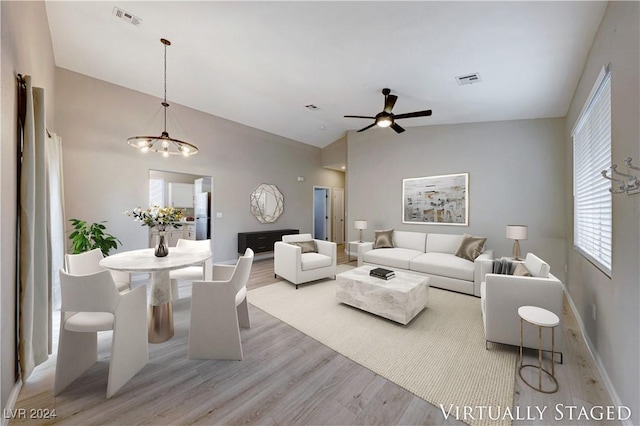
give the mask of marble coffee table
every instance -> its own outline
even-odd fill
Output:
[[[336,298],[343,303],[394,321],[405,325],[426,307],[428,299],[428,278],[417,275],[399,271],[395,271],[396,276],[390,280],[386,280],[370,276],[369,273],[373,266],[363,266],[336,275]]]

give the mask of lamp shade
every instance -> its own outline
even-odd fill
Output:
[[[526,240],[528,236],[528,229],[526,225],[506,225],[506,238],[514,240]]]
[[[355,229],[360,230],[368,229],[367,228],[367,221],[365,220],[356,220],[354,223]]]

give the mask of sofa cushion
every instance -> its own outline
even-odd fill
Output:
[[[317,253],[302,253],[301,256],[301,270],[305,271],[331,266],[332,262],[332,257]]]
[[[425,251],[426,241],[427,234],[422,232],[396,231],[394,232],[393,239],[394,247],[404,248],[418,251],[423,252]]]
[[[425,254],[420,251],[402,248],[387,248],[383,249],[376,249],[365,252],[363,258],[364,262],[377,264],[394,268],[409,269],[410,261],[414,258],[423,254]]]
[[[374,245],[374,249],[387,248],[394,248],[393,238],[393,234],[394,230],[390,229],[388,230],[378,230],[374,231],[375,233]]]
[[[410,263],[410,270],[429,274],[470,281],[474,281],[474,262],[450,254],[430,252],[423,254],[412,259]]]
[[[302,251],[302,253],[310,253],[314,252],[316,253],[318,252],[317,248],[316,243],[313,239],[308,241],[292,242],[288,243],[294,245],[301,247]]]
[[[457,250],[459,246],[462,239],[462,235],[440,234],[431,234],[433,233],[427,235],[426,244],[426,253],[432,252],[454,254]]]
[[[548,264],[533,254],[529,252],[526,257],[524,267],[530,272],[532,276],[542,278],[548,278],[549,276],[550,268]]]
[[[515,267],[515,268],[512,275],[519,276],[531,276],[531,274],[527,268],[522,263],[518,263]]]
[[[474,261],[484,250],[484,246],[487,239],[486,237],[479,237],[470,235],[465,233],[462,238],[460,243],[455,253],[456,256],[472,261]]]

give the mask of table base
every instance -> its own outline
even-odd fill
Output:
[[[167,341],[174,335],[174,331],[172,307],[172,303],[170,302],[157,306],[149,305],[148,316],[148,343],[161,343]]]

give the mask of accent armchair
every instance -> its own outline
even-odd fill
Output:
[[[281,241],[275,242],[274,267],[275,278],[279,276],[294,284],[297,290],[299,284],[330,277],[335,279],[337,263],[337,247],[336,243],[312,238],[311,234],[295,234],[293,235],[284,235]]]
[[[188,359],[210,359],[243,360],[243,355],[239,328],[251,328],[247,299],[247,292],[246,285],[250,275],[254,253],[249,247],[235,265],[213,265],[213,281],[194,281],[192,290],[191,313],[188,348]]]
[[[65,254],[65,268],[67,273],[77,275],[82,275],[91,274],[105,270],[98,264],[104,257],[102,251],[98,248],[89,251],[77,254]],[[127,291],[130,290],[130,281],[131,283],[130,273],[122,271],[111,270],[110,272],[117,287],[119,292]]]
[[[97,332],[102,331],[113,330],[110,362],[106,397],[110,398],[148,363],[148,356],[146,287],[142,286],[127,292],[119,293],[109,271],[105,270],[87,275],[72,275],[60,270],[61,292],[61,313],[60,330],[54,389],[54,395],[58,394],[79,377],[97,361]]]
[[[555,332],[555,352],[562,352],[563,296],[563,286],[560,280],[551,274],[549,265],[532,253],[528,253],[524,262],[525,266],[532,276],[522,276],[487,273],[481,285],[481,304],[486,343],[493,342],[516,346],[520,346],[520,320],[517,309],[521,306],[535,306],[546,309],[556,314],[560,319],[560,323]],[[535,327],[524,326],[523,347],[538,348],[538,333]],[[542,350],[551,351],[551,338],[550,333],[543,333]],[[492,261],[484,261],[485,265],[490,265]]]
[[[207,260],[201,265],[187,267],[170,271],[171,291],[172,302],[179,300],[179,281],[190,281],[207,279],[204,274],[204,272],[207,268],[211,268],[211,260]],[[189,247],[204,250],[211,250],[211,239],[201,240],[196,240],[178,239],[175,247]]]

